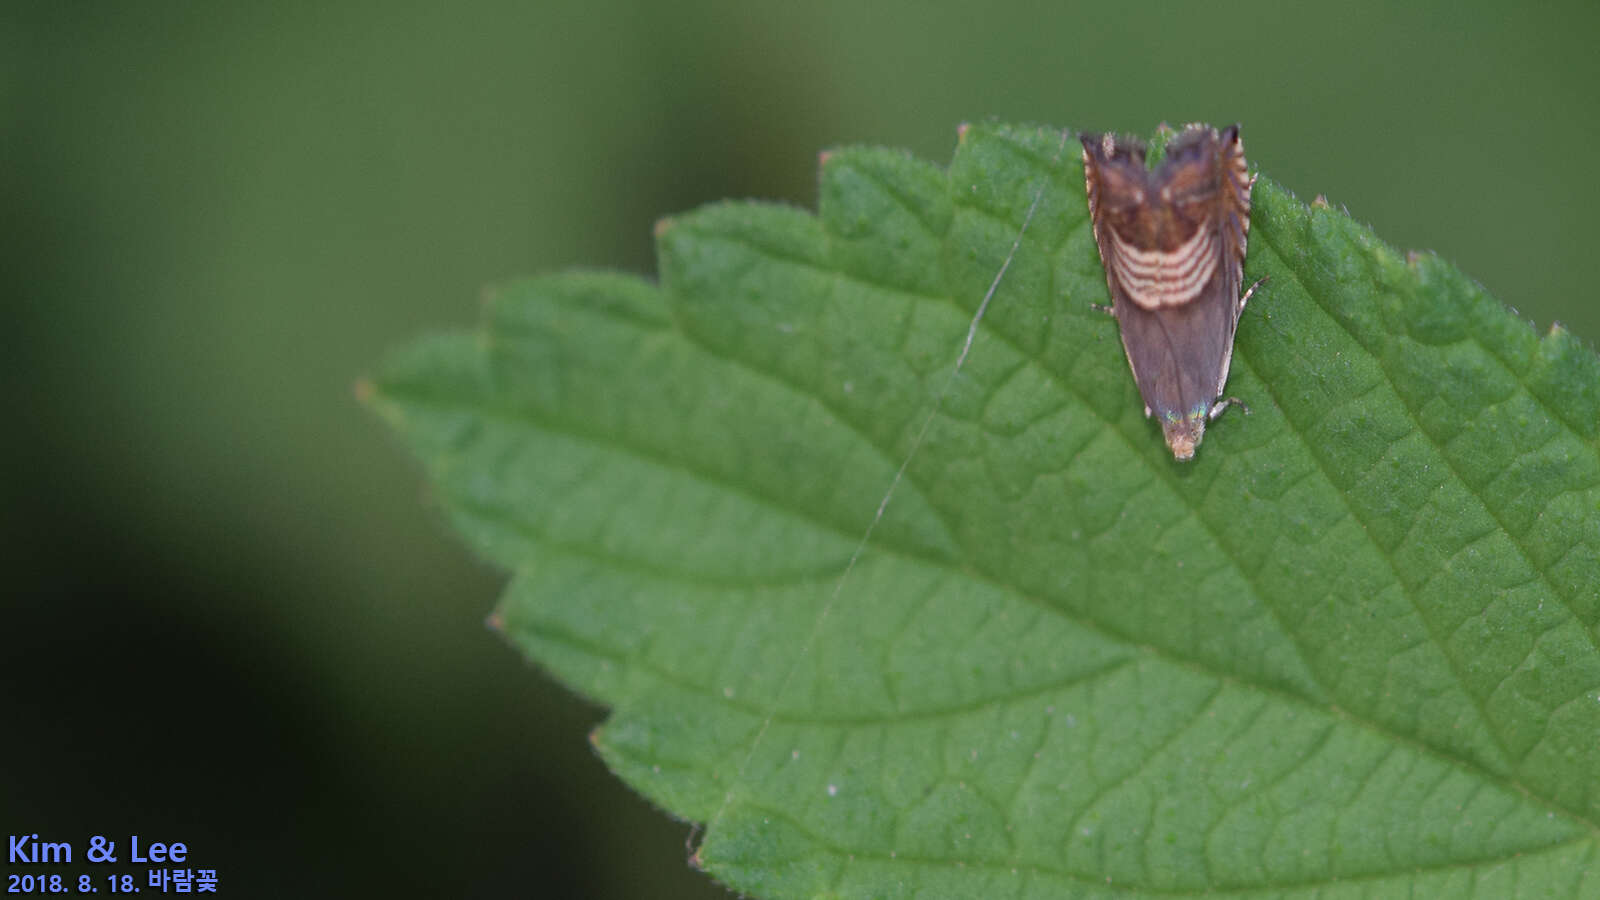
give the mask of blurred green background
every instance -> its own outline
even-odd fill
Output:
[[[1244,4],[585,2],[409,4],[325,0],[271,3],[6,3],[0,19],[0,189],[7,312],[6,554],[21,564],[4,616],[0,809],[6,830],[66,839],[126,832],[189,842],[196,862],[219,868],[225,895],[728,897],[685,864],[688,827],[657,812],[606,773],[584,738],[605,714],[530,669],[483,624],[503,579],[455,544],[400,446],[353,398],[351,385],[391,347],[425,331],[472,326],[484,284],[578,265],[652,274],[651,225],[660,216],[724,198],[754,196],[813,206],[817,151],[842,144],[881,143],[947,162],[960,121],[990,118],[1148,133],[1158,121],[1242,122],[1251,162],[1307,199],[1322,192],[1398,247],[1437,250],[1538,326],[1559,318],[1592,344],[1600,330],[1590,279],[1600,226],[1592,152],[1600,136],[1600,7],[1594,3]]]

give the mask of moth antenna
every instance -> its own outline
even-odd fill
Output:
[[[1246,403],[1237,397],[1230,396],[1219,399],[1215,402],[1207,413],[1207,421],[1213,421],[1221,415],[1229,406],[1238,405],[1246,416],[1251,414],[1251,409]]]
[[[1270,275],[1265,275],[1258,279],[1248,288],[1239,301],[1239,309],[1242,312],[1246,304],[1258,287],[1265,283],[1270,279]]]

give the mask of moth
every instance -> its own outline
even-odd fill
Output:
[[[1164,161],[1153,172],[1146,168],[1144,143],[1111,135],[1082,134],[1084,171],[1091,223],[1128,362],[1144,402],[1146,417],[1157,417],[1175,459],[1191,460],[1206,428],[1234,400],[1223,398],[1238,320],[1255,286],[1240,295],[1254,178],[1247,170],[1237,124],[1221,130],[1193,123],[1170,141]]]

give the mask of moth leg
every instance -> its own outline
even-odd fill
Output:
[[[1250,286],[1239,300],[1239,310],[1242,312],[1246,304],[1258,287],[1269,280],[1270,276],[1262,276]]]
[[[1214,403],[1207,414],[1207,421],[1213,421],[1217,418],[1230,406],[1236,405],[1242,409],[1243,413],[1247,415],[1252,414],[1249,406],[1240,399],[1230,396],[1221,398]]]

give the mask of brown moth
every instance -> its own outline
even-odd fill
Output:
[[[1191,459],[1208,423],[1232,402],[1221,398],[1228,375],[1236,326],[1252,290],[1240,295],[1254,177],[1248,173],[1237,124],[1221,130],[1193,123],[1169,143],[1163,163],[1152,172],[1146,168],[1144,143],[1107,135],[1082,135],[1084,169],[1090,216],[1126,355],[1149,415],[1157,417],[1176,460]]]

